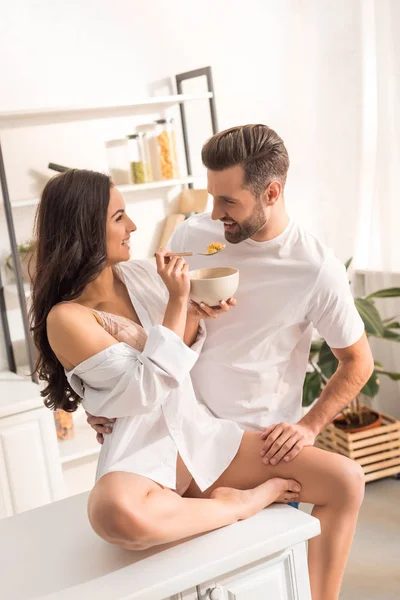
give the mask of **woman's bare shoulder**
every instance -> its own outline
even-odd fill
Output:
[[[79,323],[83,322],[90,322],[89,319],[94,320],[94,313],[89,308],[75,302],[62,302],[52,307],[47,317],[47,332],[57,330],[58,328],[69,327],[75,327],[77,318]]]
[[[93,311],[89,308],[74,302],[56,304],[51,310],[47,318],[47,334],[50,346],[60,362],[65,368],[70,369],[87,359],[110,346],[118,343],[99,323]]]

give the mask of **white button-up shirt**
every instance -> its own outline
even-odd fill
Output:
[[[202,492],[214,483],[228,466],[236,454],[244,431],[232,421],[214,418],[208,410],[197,402],[189,373],[196,362],[205,338],[204,327],[191,349],[173,332],[161,325],[167,302],[166,290],[153,267],[144,261],[132,261],[118,265],[117,272],[127,287],[133,305],[148,336],[142,352],[125,343],[118,343],[96,354],[66,373],[70,385],[82,397],[83,408],[93,414],[116,418],[112,434],[106,436],[100,454],[96,479],[110,471],[126,471],[145,476],[172,489],[176,488],[176,465],[178,452]]]

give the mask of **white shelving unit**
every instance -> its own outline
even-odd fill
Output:
[[[149,183],[126,185],[121,185],[117,186],[121,193],[134,193],[142,191],[154,190],[163,188],[187,185],[193,183],[197,180],[201,179],[201,177],[187,176],[178,179],[174,179],[158,181],[154,181]],[[39,202],[39,198],[32,198],[11,203],[13,208],[21,208],[31,206],[36,206]]]
[[[0,111],[0,131],[72,122],[144,115],[162,114],[165,110],[176,105],[180,106],[182,129],[187,170],[189,175],[178,179],[158,181],[144,184],[117,186],[120,191],[127,194],[180,186],[190,185],[200,178],[192,176],[184,105],[188,102],[200,100],[209,101],[213,134],[217,131],[217,123],[211,72],[211,66],[205,68],[177,75],[176,80],[178,94],[143,99],[133,103],[97,106],[46,107],[39,109]],[[82,408],[74,415],[75,433],[74,439],[59,441],[60,461],[65,470],[70,465],[79,469],[79,463],[85,459],[89,462],[96,459],[101,447],[97,442],[95,433],[86,422],[86,416]],[[12,210],[37,205],[39,198],[22,199],[14,202],[10,202],[1,145],[0,146],[0,176],[4,207],[14,260],[18,261],[17,247]],[[26,303],[29,297],[29,286],[23,284],[22,275],[17,267],[17,283],[8,285],[3,288],[9,300],[18,305],[17,301],[20,297],[23,331],[26,340],[30,340],[29,325],[27,316]],[[196,94],[182,94],[182,83],[187,80],[203,76],[207,78],[207,92]],[[34,364],[32,343],[27,342],[29,364],[19,370],[29,373]],[[6,341],[10,346],[12,341],[9,335]],[[7,319],[7,311],[3,306],[2,311]]]
[[[218,131],[211,67],[210,66],[175,75],[177,94],[158,96],[142,99],[132,103],[123,103],[92,106],[84,105],[54,107],[20,110],[8,110],[0,112],[0,131],[90,120],[96,120],[147,114],[164,113],[166,109],[176,105],[180,108],[183,142],[188,176],[177,180],[157,182],[147,184],[124,186],[126,192],[144,191],[174,185],[189,185],[193,182],[185,107],[188,103],[201,100],[209,103],[212,132]],[[16,272],[16,281],[25,340],[30,368],[33,372],[35,363],[35,353],[31,337],[17,244],[13,215],[13,209],[21,208],[25,206],[35,206],[38,202],[37,198],[33,198],[11,202],[8,187],[2,145],[0,140],[0,181],[5,215]],[[3,286],[0,280],[0,316],[4,323],[5,339],[9,370],[16,371],[16,364],[8,325],[7,312],[3,297]],[[206,77],[207,91],[194,94],[185,94],[183,88],[184,81]]]
[[[205,99],[212,99],[214,96],[212,92],[204,92],[206,93],[193,95],[187,94],[179,94],[149,98],[130,104],[126,104],[94,106],[50,107],[31,110],[8,111],[0,112],[0,129],[6,129],[24,127],[75,121],[116,117],[127,116],[134,114],[152,114],[176,105],[191,101]]]
[[[9,294],[17,294],[17,288],[15,283],[10,283],[4,286],[4,290],[6,295],[6,299],[8,299],[7,296]],[[30,297],[30,286],[28,283],[24,283],[23,286],[25,295],[25,299]]]

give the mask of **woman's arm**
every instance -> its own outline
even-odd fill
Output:
[[[173,389],[179,387],[187,376],[198,358],[198,354],[187,347],[183,341],[186,322],[186,312],[190,283],[187,273],[187,264],[180,257],[165,261],[165,250],[156,254],[158,271],[170,294],[162,325],[151,327],[144,349],[140,352],[126,344],[119,343],[98,324],[92,312],[85,307],[72,303],[56,305],[50,313],[47,322],[49,343],[60,362],[69,371],[68,378],[73,388],[84,398],[83,405],[87,411],[113,417],[128,416],[149,412],[164,402]]]
[[[164,283],[168,291],[169,298],[164,317],[163,325],[173,331],[183,340],[185,332],[187,309],[187,305],[190,288],[190,281],[188,275],[188,266],[184,259],[180,257],[166,258],[167,251],[164,249],[156,253],[157,271]]]
[[[140,352],[124,343],[119,343],[99,325],[93,314],[87,308],[74,304],[64,304],[54,308],[48,319],[48,334],[50,343],[55,354],[68,372],[67,376],[71,386],[83,399],[82,404],[88,412],[110,417],[134,416],[151,412],[165,402],[172,390],[178,388],[190,372],[198,357],[197,353],[187,347],[182,340],[175,332],[163,325],[158,325],[151,328],[144,349]]]

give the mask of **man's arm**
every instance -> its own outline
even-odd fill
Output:
[[[360,340],[347,348],[337,349],[331,349],[339,363],[337,370],[327,383],[319,399],[310,411],[296,424],[283,423],[265,428],[261,438],[266,441],[261,455],[265,464],[276,464],[282,460],[286,462],[291,460],[306,446],[313,445],[318,434],[335,418],[337,414],[355,398],[371,376],[374,366],[373,358],[366,335],[364,333]]]
[[[262,453],[263,461],[275,464],[283,459],[287,461],[295,457],[305,445],[313,445],[318,434],[336,415],[356,397],[371,375],[373,368],[373,359],[364,330],[364,325],[355,305],[345,268],[332,253],[328,251],[322,265],[315,284],[309,297],[306,320],[313,324],[339,361],[338,369],[329,381],[315,406],[296,424],[283,423],[272,425],[264,430],[261,438],[265,441]]]
[[[339,362],[338,368],[326,385],[318,401],[299,423],[306,426],[318,435],[336,416],[346,406],[356,397],[372,375],[374,368],[374,360],[365,332],[360,340],[348,348],[332,349],[333,353]]]

